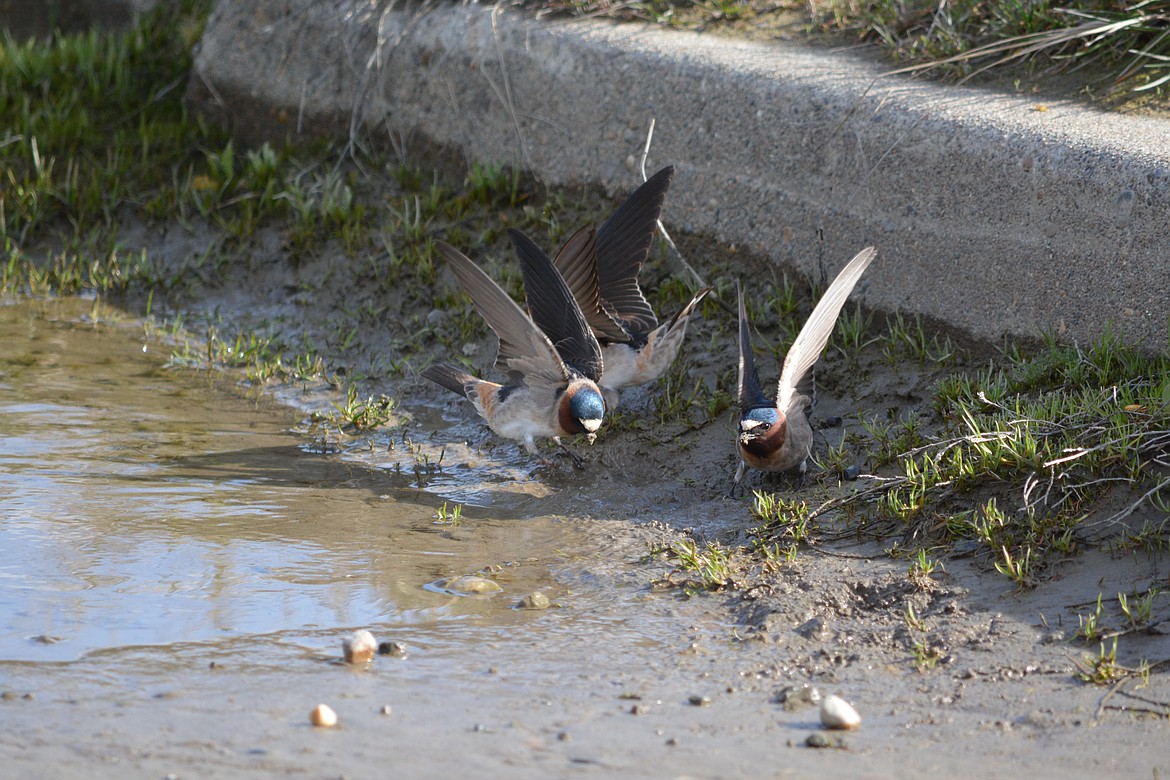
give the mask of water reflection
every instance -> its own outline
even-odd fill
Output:
[[[426,582],[495,565],[517,590],[549,583],[548,563],[568,542],[564,525],[545,520],[506,521],[468,511],[461,527],[435,525],[434,511],[442,500],[411,487],[409,478],[301,451],[302,439],[290,432],[300,413],[217,385],[204,374],[165,370],[162,356],[130,326],[83,321],[91,303],[65,300],[0,305],[0,660],[69,660],[99,648],[222,640],[242,635],[495,614],[506,621],[507,603],[454,598],[423,589]],[[520,549],[534,560],[513,561]]]

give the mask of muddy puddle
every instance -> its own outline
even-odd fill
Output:
[[[940,777],[982,768],[1010,777],[1150,776],[1170,761],[1165,720],[1141,712],[1141,701],[1075,682],[1067,644],[1049,642],[1062,617],[1037,596],[1015,597],[956,560],[939,592],[916,596],[906,591],[904,566],[866,549],[821,557],[780,573],[754,618],[719,594],[687,600],[649,586],[663,571],[640,561],[659,529],[639,506],[605,501],[625,489],[607,476],[606,456],[595,454],[591,472],[556,474],[530,469],[515,449],[468,445],[477,425],[456,407],[416,406],[409,425],[337,452],[305,430],[305,412],[241,387],[231,376],[167,367],[168,348],[133,319],[90,301],[72,299],[0,305],[0,759],[4,777],[449,777],[506,773],[510,777]],[[1166,575],[1162,561],[1114,561],[1100,555],[1069,568],[1059,601]],[[818,725],[817,711],[785,690],[810,684],[856,702],[864,723],[834,750],[803,747]],[[927,675],[915,672],[898,629],[903,599],[913,597],[950,643],[951,658]],[[405,657],[379,656],[368,668],[340,664],[341,640],[360,627],[405,647]],[[743,510],[716,499],[693,503],[682,493],[671,506],[700,522]],[[447,577],[478,575],[498,585],[496,593],[457,596]],[[309,711],[326,702],[341,718],[333,730],[310,726]],[[516,603],[536,590],[550,597],[547,610],[517,610]],[[467,503],[459,520],[437,516],[444,501]],[[1141,696],[1165,699],[1166,680],[1158,674]],[[442,469],[413,469],[420,454],[446,462]],[[1157,658],[1166,640],[1153,636],[1142,652]]]

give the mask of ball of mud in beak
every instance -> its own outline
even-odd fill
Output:
[[[834,695],[829,695],[822,700],[820,711],[820,718],[823,725],[828,729],[847,730],[857,729],[861,722],[861,718],[855,709],[843,699]]]
[[[329,728],[335,726],[338,721],[338,717],[334,710],[325,704],[319,704],[309,713],[309,719],[312,724],[317,727]]]
[[[366,664],[373,659],[377,651],[377,643],[373,635],[367,630],[363,629],[356,631],[342,642],[343,655],[346,663],[353,664]]]

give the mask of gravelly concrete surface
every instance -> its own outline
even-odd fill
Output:
[[[539,23],[509,11],[450,5],[425,13],[377,10],[371,2],[224,0],[218,4],[201,44],[188,96],[210,115],[232,122],[245,136],[346,131],[360,127],[405,149],[421,138],[460,150],[468,159],[518,163],[549,184],[593,184],[624,193],[632,184],[651,119],[657,122],[648,168],[673,163],[679,168],[664,217],[671,226],[760,252],[807,272],[831,274],[858,249],[873,242],[882,252],[868,275],[867,301],[878,308],[926,314],[985,338],[1054,329],[1076,339],[1092,338],[1108,323],[1153,348],[1166,345],[1170,193],[1170,125],[1156,118],[1110,115],[1061,101],[1039,106],[1032,99],[882,76],[882,68],[858,55],[595,21]]]

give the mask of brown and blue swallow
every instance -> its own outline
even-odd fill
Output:
[[[737,447],[741,460],[733,484],[738,485],[748,467],[769,472],[781,472],[798,468],[804,473],[813,443],[813,434],[808,418],[812,400],[798,391],[812,366],[816,363],[834,329],[840,311],[857,282],[876,255],[876,249],[869,247],[858,253],[840,272],[816,306],[786,355],[774,400],[769,400],[762,390],[752,351],[750,332],[742,291],[737,283],[739,322],[739,354],[738,395],[740,414],[737,435]]]
[[[593,255],[580,251],[580,235],[590,229],[582,227],[553,259],[602,346],[606,369],[602,387],[611,408],[616,406],[618,389],[655,380],[673,362],[683,342],[689,317],[711,288],[699,290],[683,308],[660,324],[638,283],[638,277],[650,250],[666,195],[674,173],[674,167],[666,167],[655,174],[634,192],[597,231],[596,251]]]
[[[446,364],[431,365],[421,375],[468,399],[496,434],[522,443],[529,452],[543,459],[535,444],[536,437],[552,437],[559,445],[561,436],[583,434],[592,442],[604,419],[605,403],[598,382],[602,377],[603,365],[601,349],[567,286],[550,259],[518,231],[512,237],[518,248],[529,307],[545,326],[542,330],[485,272],[463,254],[441,241],[436,244],[461,286],[500,341],[496,365],[510,373],[507,385],[476,378],[462,369]]]

